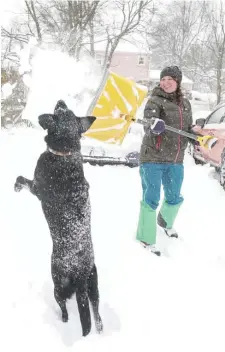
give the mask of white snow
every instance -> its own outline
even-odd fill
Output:
[[[30,44],[24,48],[24,56],[22,56],[22,67],[26,66],[30,66],[32,71],[30,79],[25,80],[30,90],[28,96],[27,104],[23,113],[23,118],[28,119],[37,124],[37,119],[38,115],[48,112],[53,113],[57,100],[62,99],[66,102],[69,108],[72,109],[77,116],[81,116],[86,114],[89,105],[93,98],[93,94],[98,88],[101,78],[101,73],[96,63],[90,58],[83,58],[82,61],[77,62],[65,53],[53,50],[45,50]]]
[[[0,350],[5,351],[39,351],[45,348],[58,351],[76,350],[81,351],[104,350],[111,351],[120,348],[129,350],[133,347],[145,351],[194,351],[207,350],[224,351],[225,345],[224,339],[225,293],[224,281],[225,259],[225,239],[223,226],[224,218],[225,194],[215,177],[215,172],[207,166],[196,166],[188,154],[185,158],[185,179],[183,187],[184,203],[175,226],[182,237],[178,240],[168,239],[158,230],[158,244],[165,256],[159,258],[145,251],[135,240],[141,190],[138,170],[124,167],[94,167],[84,164],[85,176],[90,184],[90,192],[92,207],[92,233],[99,276],[99,286],[101,298],[100,309],[105,326],[105,333],[98,337],[93,326],[91,335],[86,338],[81,338],[81,330],[75,298],[68,303],[70,319],[67,324],[61,322],[59,309],[54,299],[50,268],[51,241],[48,229],[38,200],[25,190],[18,194],[13,192],[13,185],[17,174],[32,177],[37,158],[45,147],[40,131],[17,130],[12,133],[2,132],[0,162],[2,166],[1,179],[1,226],[2,242],[0,248],[1,267],[2,337],[0,341]]]
[[[3,86],[2,84],[1,91],[1,99],[5,99],[11,95],[13,90],[13,85],[11,85],[11,84],[7,82],[7,84],[6,82]]]
[[[2,131],[0,138],[1,151],[0,155],[1,175],[0,189],[1,209],[1,243],[0,247],[1,289],[0,293],[1,311],[1,329],[0,350],[5,352],[12,351],[77,351],[82,352],[123,350],[176,352],[207,351],[225,352],[224,329],[225,305],[225,287],[224,283],[225,261],[224,213],[225,205],[225,193],[220,186],[213,168],[196,166],[188,154],[185,159],[185,177],[182,191],[185,200],[176,223],[176,228],[180,235],[178,240],[166,238],[164,234],[158,231],[158,245],[165,255],[160,258],[147,252],[136,242],[135,238],[141,195],[141,186],[138,168],[131,169],[126,167],[94,167],[84,164],[85,175],[90,185],[90,193],[92,209],[92,233],[99,278],[100,302],[100,310],[105,328],[103,335],[96,335],[94,325],[90,336],[81,338],[81,327],[75,298],[68,302],[69,323],[61,323],[60,312],[53,295],[53,286],[50,271],[51,237],[38,200],[25,190],[20,193],[15,193],[13,187],[16,177],[21,174],[28,178],[32,178],[37,159],[45,147],[43,137],[45,133],[38,129]],[[51,61],[41,57],[36,67],[45,62],[45,67],[34,74],[32,84],[34,91],[39,93],[28,99],[29,104],[34,103],[32,114],[37,117],[40,111],[46,112],[47,107],[52,111],[53,101],[59,94],[58,86],[49,81],[54,78],[49,72]],[[136,140],[140,140],[141,130],[136,129]],[[46,91],[52,83],[52,90]],[[135,133],[131,137],[135,143]]]

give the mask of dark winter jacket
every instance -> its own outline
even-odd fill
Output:
[[[144,110],[144,119],[148,120],[153,117],[159,118],[165,121],[166,124],[185,131],[190,132],[192,124],[192,112],[190,103],[185,97],[180,104],[177,103],[175,93],[171,93],[169,94],[165,92],[158,86],[153,90],[152,94],[147,103]],[[166,131],[162,134],[157,136],[151,133],[147,129],[142,142],[140,156],[140,163],[152,162],[155,163],[183,163],[185,149],[187,148],[188,139],[172,132]]]

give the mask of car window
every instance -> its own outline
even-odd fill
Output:
[[[225,123],[225,108],[220,122],[223,123]]]
[[[225,113],[225,106],[224,106],[220,108],[210,115],[209,119],[207,119],[206,124],[220,123],[220,121],[222,117]]]

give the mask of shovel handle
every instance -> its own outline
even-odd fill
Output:
[[[198,136],[195,135],[184,131],[167,125],[165,125],[165,129],[168,131],[170,131],[183,136],[186,137],[190,138],[197,141],[198,140]],[[137,119],[136,122],[145,126],[149,126],[150,124],[151,123],[145,120],[139,119]]]
[[[211,149],[216,144],[217,140],[214,136],[206,135],[205,136],[195,135],[173,127],[166,125],[165,126],[165,130],[173,132],[182,136],[187,137],[196,141],[199,142],[199,145],[206,148],[207,149]],[[149,126],[150,124],[151,123],[147,121],[142,119],[137,119],[136,122],[145,126]],[[209,145],[209,141],[213,142],[212,146]],[[214,141],[211,140],[213,139]]]

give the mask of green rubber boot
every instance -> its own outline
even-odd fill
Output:
[[[136,239],[142,242],[152,245],[156,243],[156,211],[151,208],[148,204],[141,200],[141,204],[139,218],[138,227],[136,237]]]
[[[170,205],[165,201],[164,200],[157,218],[157,222],[159,226],[163,227],[166,233],[169,237],[178,237],[178,235],[176,231],[173,228],[174,223],[179,210],[181,205],[182,205],[182,202],[178,204],[174,205]],[[171,231],[166,231],[169,230]]]

